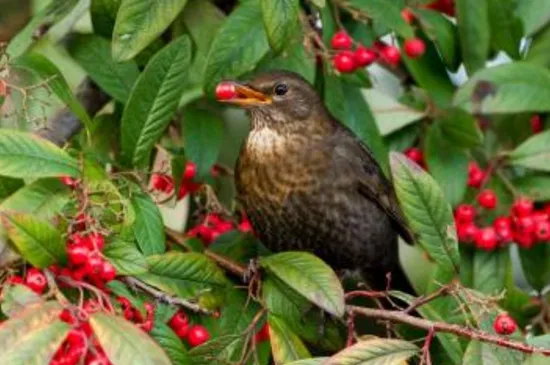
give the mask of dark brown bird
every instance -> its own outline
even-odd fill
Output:
[[[261,241],[272,251],[299,250],[312,252],[336,269],[360,270],[363,276],[374,288],[383,289],[386,283],[386,273],[392,272],[392,283],[401,287],[409,285],[397,282],[406,280],[398,265],[397,238],[398,233],[411,243],[412,237],[407,228],[392,187],[368,148],[347,128],[332,117],[311,85],[297,74],[279,71],[260,75],[247,83],[233,83],[238,95],[227,102],[246,108],[251,119],[252,129],[241,150],[236,169],[236,186],[239,200]]]

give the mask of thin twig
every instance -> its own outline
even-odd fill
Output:
[[[352,311],[357,315],[390,321],[396,323],[402,323],[429,331],[449,333],[454,334],[458,336],[493,344],[525,353],[539,353],[550,357],[550,349],[539,348],[534,346],[528,345],[524,343],[509,339],[483,331],[476,329],[463,327],[459,325],[436,321],[432,321],[407,314],[401,311],[390,310],[384,310],[354,306],[348,306],[348,310]]]
[[[417,308],[430,302],[431,301],[436,299],[442,296],[447,294],[454,285],[454,282],[449,284],[441,287],[434,292],[428,295],[419,297],[412,302],[404,311],[404,313],[409,313],[413,311]]]
[[[430,348],[433,338],[435,334],[435,330],[432,328],[428,331],[428,335],[426,337],[422,350],[422,356],[420,365],[432,365],[431,357],[430,352]]]
[[[174,297],[143,282],[136,278],[131,277],[127,277],[123,280],[129,285],[141,289],[160,301],[168,304],[180,306],[190,310],[198,313],[211,314],[209,310],[204,308],[197,304],[180,298]]]

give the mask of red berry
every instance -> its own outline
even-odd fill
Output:
[[[79,213],[74,219],[74,225],[76,230],[80,231],[84,231],[87,227],[87,225],[93,221],[93,218],[84,213]]]
[[[536,211],[531,214],[532,219],[536,222],[544,221],[548,221],[549,217],[548,213],[544,211]]]
[[[362,46],[359,46],[354,53],[354,56],[355,62],[359,67],[363,67],[368,66],[374,62],[376,60],[377,56],[376,52],[370,49],[366,48]]]
[[[74,188],[77,184],[77,180],[69,176],[62,176],[58,179],[60,179],[61,183],[71,188]]]
[[[9,277],[8,276],[7,283],[11,285],[15,285],[24,284],[24,280],[21,276],[17,275],[13,275]]]
[[[65,308],[64,308],[60,314],[59,317],[60,320],[71,325],[76,323],[76,318],[72,312],[69,309]]]
[[[542,132],[543,128],[543,122],[541,117],[539,116],[541,115],[533,115],[530,120],[531,128],[532,132],[536,134]]]
[[[535,221],[535,236],[538,241],[549,241],[550,239],[550,222],[546,220],[547,221]]]
[[[535,222],[531,216],[526,216],[522,217],[514,217],[514,241],[518,243],[521,247],[526,248],[530,248],[534,243],[535,226]]]
[[[524,217],[530,215],[533,211],[534,204],[533,201],[527,198],[519,198],[513,203],[512,210],[513,214],[516,216],[520,217]]]
[[[95,353],[97,354],[91,355],[92,356],[86,358],[86,360],[85,365],[111,365],[111,363],[105,355],[100,353]]]
[[[468,222],[463,224],[459,224],[457,227],[457,234],[460,242],[467,243],[469,243],[474,242],[478,229],[478,227],[472,222]]]
[[[476,215],[476,212],[473,206],[468,204],[461,204],[456,208],[455,213],[455,219],[461,224],[473,222],[474,219]]]
[[[493,325],[494,330],[498,334],[505,335],[509,335],[515,332],[517,328],[517,325],[514,319],[507,313],[500,313],[495,319]]]
[[[477,201],[480,206],[487,209],[493,209],[496,207],[497,203],[497,197],[493,190],[489,189],[484,189],[477,197]]]
[[[68,246],[67,251],[68,259],[70,263],[77,265],[82,264],[86,262],[90,254],[90,249],[86,245],[82,244],[73,244]]]
[[[103,265],[104,261],[101,257],[96,255],[91,255],[85,265],[85,270],[88,275],[96,276],[100,275],[103,269]]]
[[[188,319],[186,315],[183,311],[177,311],[172,317],[168,323],[171,328],[175,330],[185,325],[186,327],[188,324]]]
[[[412,147],[405,150],[404,153],[409,159],[413,161],[422,166],[424,163],[424,158],[423,153],[419,148],[415,147]]]
[[[475,162],[470,162],[468,166],[468,186],[472,187],[479,188],[485,179],[486,174],[485,173]]]
[[[421,56],[425,53],[426,49],[426,48],[425,44],[423,40],[418,38],[413,38],[405,41],[404,46],[405,53],[411,58],[417,58]]]
[[[229,82],[222,82],[217,85],[215,92],[217,100],[227,100],[235,98],[238,94],[236,88],[234,84]]]
[[[101,279],[107,282],[114,280],[117,274],[115,268],[110,262],[104,261],[102,265],[100,275]]]
[[[455,15],[455,5],[454,0],[436,0],[431,3],[426,6],[426,7],[446,14],[452,17],[456,16]]]
[[[190,181],[194,179],[197,173],[197,167],[195,163],[190,161],[188,161],[185,168],[183,178],[185,180]]]
[[[173,182],[171,177],[164,174],[163,174],[156,173],[151,176],[151,184],[153,189],[157,191],[161,191],[166,193],[170,193],[173,189]]]
[[[66,338],[66,340],[70,346],[71,347],[78,347],[83,348],[86,344],[86,339],[87,341],[86,335],[84,332],[76,329],[71,329],[68,334]]]
[[[336,54],[333,59],[333,65],[338,72],[346,73],[354,72],[357,67],[355,60],[354,53],[350,51],[341,51]]]
[[[145,320],[142,324],[141,322],[140,326],[145,332],[149,332],[153,329],[154,323],[154,322],[155,321],[147,319],[149,320]]]
[[[81,281],[85,278],[88,273],[87,268],[84,266],[83,266],[71,271],[69,269],[69,275],[73,280],[77,281]]]
[[[238,230],[244,233],[253,233],[253,228],[249,220],[248,219],[244,219],[239,223],[238,228]]]
[[[409,8],[406,8],[401,11],[401,16],[407,23],[412,24],[414,20],[414,15],[410,10]]]
[[[255,342],[257,343],[259,343],[270,340],[269,326],[267,322],[262,326],[262,327],[255,335]]]
[[[506,217],[499,217],[493,222],[493,226],[496,232],[498,239],[500,243],[507,243],[513,240],[513,236],[512,225],[510,218]]]
[[[401,56],[400,52],[398,48],[394,46],[386,46],[380,51],[380,55],[381,59],[389,65],[394,67],[398,65],[400,61]]]
[[[494,227],[485,227],[478,230],[475,235],[475,242],[477,247],[483,250],[489,251],[494,250],[497,246],[498,242],[496,233]]]
[[[38,294],[42,294],[47,286],[47,280],[45,275],[39,270],[35,268],[30,268],[27,272],[25,279],[25,285]]]
[[[331,45],[333,49],[338,49],[347,50],[351,48],[352,46],[352,40],[350,36],[344,31],[339,31],[334,34],[331,41]]]
[[[193,325],[189,330],[189,332],[187,338],[188,342],[191,347],[195,347],[201,345],[206,342],[210,339],[210,335],[207,329],[204,327],[200,325]]]
[[[0,96],[4,96],[7,95],[7,84],[5,80],[0,80]]]
[[[105,243],[105,237],[100,233],[96,232],[92,232],[87,237],[89,241],[88,241],[91,246],[90,249],[99,250],[99,251],[103,250]]]

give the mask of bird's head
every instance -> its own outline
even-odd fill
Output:
[[[247,109],[251,116],[253,127],[281,127],[309,120],[316,113],[324,111],[322,103],[316,91],[307,81],[297,74],[285,71],[278,71],[261,74],[247,82],[225,82],[219,85],[218,90],[222,90],[222,86],[226,88],[227,94],[218,93],[218,100]]]

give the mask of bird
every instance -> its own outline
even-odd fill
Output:
[[[411,292],[411,287],[398,262],[398,234],[410,243],[414,240],[398,203],[393,186],[368,148],[353,132],[331,115],[313,86],[298,74],[287,71],[272,71],[258,75],[247,82],[223,81],[233,91],[221,101],[246,109],[251,122],[251,129],[240,150],[235,169],[235,182],[238,203],[243,209],[260,241],[273,252],[290,251],[308,251],[319,257],[335,270],[360,274],[370,287],[379,290],[387,287],[387,274],[391,273],[390,285]]]

